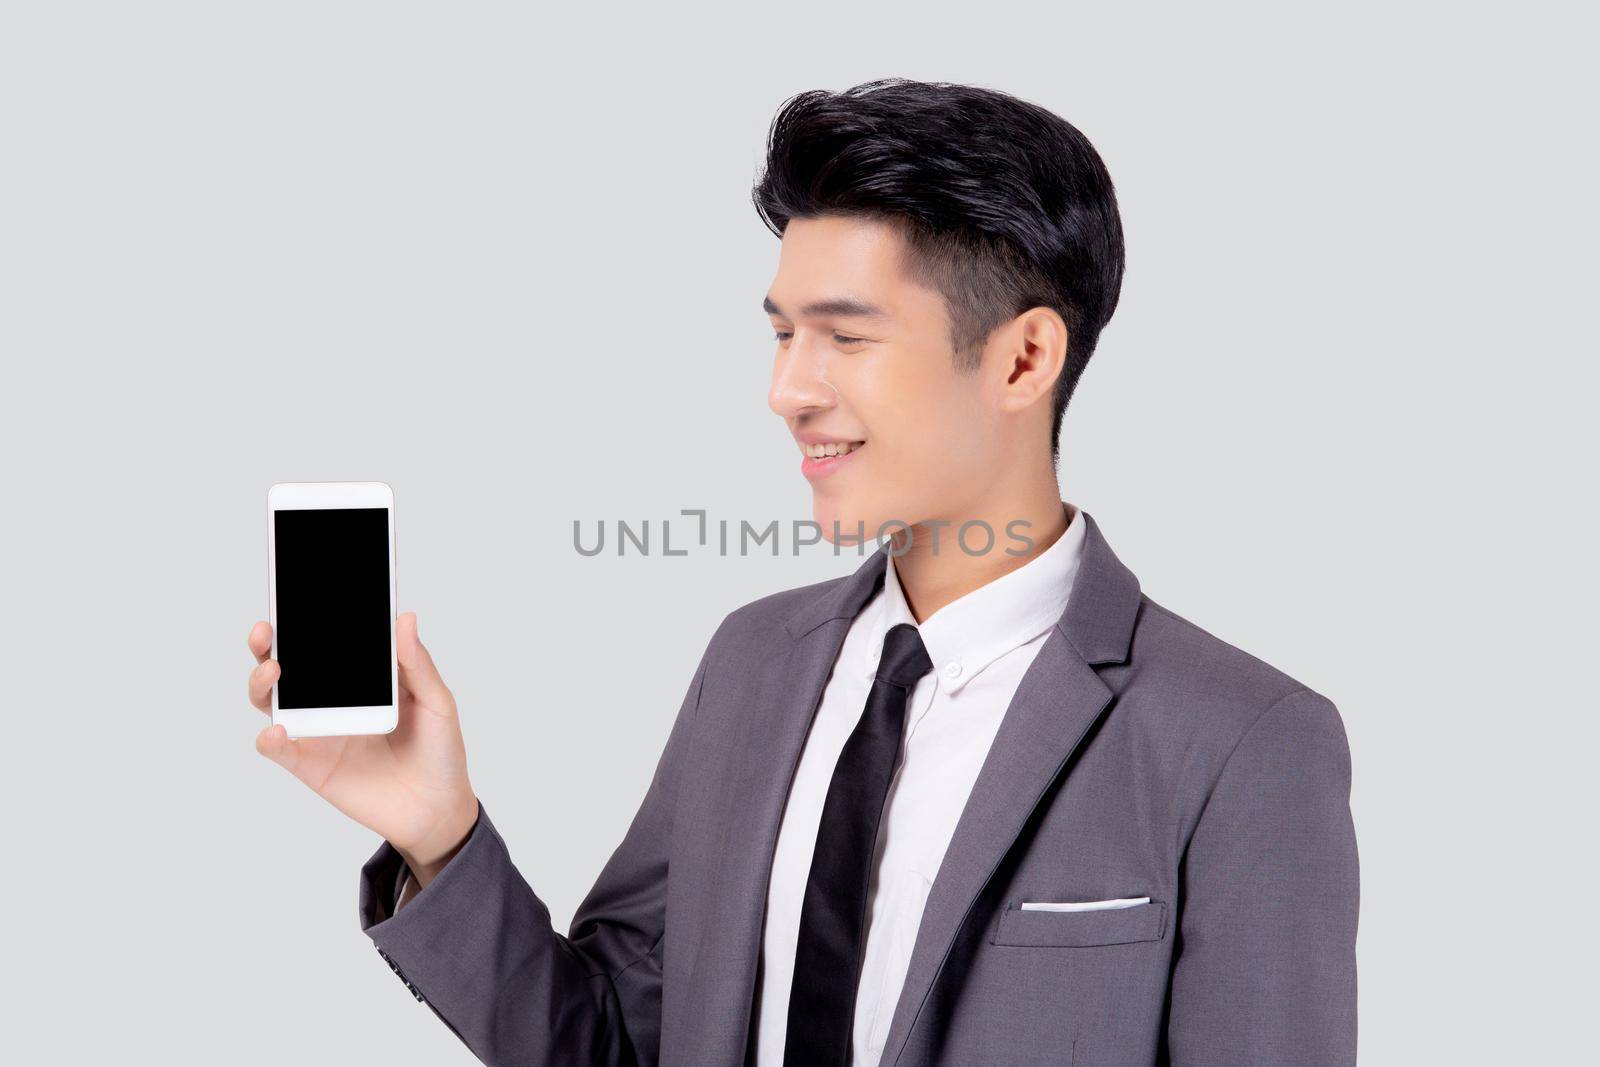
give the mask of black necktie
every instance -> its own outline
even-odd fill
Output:
[[[932,667],[917,628],[901,622],[888,630],[865,710],[841,751],[826,797],[804,896],[788,1012],[784,1067],[849,1065],[853,1017],[865,936],[868,889],[882,809],[898,759],[907,698],[918,679]]]

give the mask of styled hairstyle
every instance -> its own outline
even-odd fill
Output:
[[[1052,461],[1058,456],[1060,429],[1067,404],[1118,300],[1124,268],[1123,234],[1110,175],[1092,145],[1078,129],[1045,108],[992,89],[887,77],[837,92],[810,90],[785,100],[770,126],[765,166],[751,194],[765,225],[781,238],[790,219],[858,215],[898,226],[906,242],[905,270],[910,278],[943,294],[949,312],[956,367],[975,371],[988,337],[995,329],[1032,307],[1046,306],[1060,313],[1068,328],[1068,350],[1053,396]]]

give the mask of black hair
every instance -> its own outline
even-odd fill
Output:
[[[1118,300],[1124,268],[1123,234],[1111,178],[1094,147],[1078,129],[1043,107],[993,89],[886,77],[837,92],[812,90],[788,98],[772,120],[764,166],[751,196],[767,228],[781,237],[791,218],[861,216],[897,225],[905,239],[907,275],[944,295],[951,321],[951,341],[958,369],[975,370],[992,331],[1033,306],[1051,307],[1068,325],[1068,351],[1053,397],[1052,460],[1059,454],[1059,432],[1067,404]]]

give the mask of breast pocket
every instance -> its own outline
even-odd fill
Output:
[[[1036,947],[1092,947],[1127,944],[1162,940],[1166,931],[1167,903],[1159,900],[1146,900],[1142,903],[1103,907],[1074,904],[1050,906],[1049,902],[1028,902],[1034,906],[1023,908],[1020,902],[1007,902],[991,941],[994,945]]]

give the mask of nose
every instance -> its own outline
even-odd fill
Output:
[[[772,384],[769,393],[769,408],[786,420],[829,409],[838,403],[838,393],[827,381],[823,373],[826,354],[817,350],[819,346],[804,344],[797,335],[786,349],[781,348],[775,361]]]

